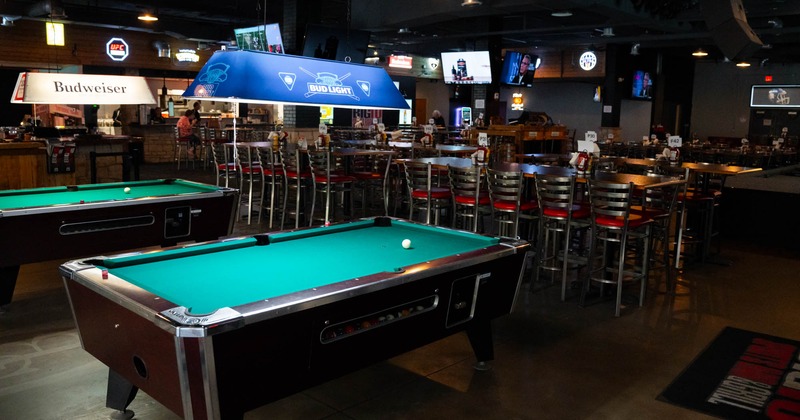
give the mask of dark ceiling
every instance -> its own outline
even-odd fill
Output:
[[[800,62],[800,0],[740,0],[748,20],[743,29],[728,27],[739,0],[396,0],[288,0],[273,2],[254,0],[135,1],[79,0],[25,1],[0,0],[0,15],[25,19],[56,19],[70,22],[163,33],[176,38],[225,43],[232,39],[233,28],[283,21],[284,8],[297,10],[297,49],[301,48],[305,24],[319,23],[370,31],[372,35],[370,45],[381,55],[396,53],[434,55],[447,50],[472,50],[486,40],[501,48],[528,49],[532,48],[561,49],[572,47],[604,47],[613,43],[628,48],[638,43],[640,51],[654,49],[684,54],[699,47],[707,48],[711,59],[740,58],[781,63]],[[135,17],[146,10],[158,14],[159,22],[143,24]],[[749,25],[753,33],[750,41],[736,42],[736,58],[730,45],[722,45],[743,36]],[[557,17],[553,13],[569,11],[571,16]],[[738,46],[742,42],[749,47],[740,53]]]

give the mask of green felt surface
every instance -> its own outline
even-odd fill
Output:
[[[426,262],[439,258],[480,249],[499,243],[499,239],[457,231],[447,230],[395,220],[390,227],[376,227],[371,219],[359,222],[294,232],[287,232],[270,235],[269,245],[257,245],[253,238],[199,245],[184,249],[107,260],[104,264],[111,274],[197,313],[208,313],[220,308],[236,306],[381,272],[391,272],[397,268]],[[404,249],[401,245],[402,239],[411,239],[412,249]]]
[[[77,204],[81,202],[88,203],[113,200],[127,200],[148,197],[156,197],[170,195],[196,193],[215,191],[217,187],[177,180],[172,181],[158,180],[151,180],[100,184],[93,184],[81,185],[71,188],[65,186],[44,188],[0,191],[0,210],[4,210],[50,206]],[[124,192],[125,186],[131,189],[129,193]]]

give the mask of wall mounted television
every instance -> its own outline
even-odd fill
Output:
[[[800,107],[800,85],[753,85],[751,88],[751,96],[750,107],[756,107],[783,108],[796,108]]]
[[[633,73],[631,97],[635,99],[652,99],[653,85],[650,72],[643,70],[637,70]]]
[[[502,69],[500,75],[500,83],[506,85],[521,86],[528,87],[532,86],[535,72],[542,60],[537,55],[515,51],[507,51],[504,56]]]
[[[444,77],[445,84],[488,84],[492,83],[492,77],[489,51],[470,51],[468,52],[443,52],[441,61]]]
[[[244,50],[265,51],[275,53],[284,53],[280,28],[277,22],[272,24],[254,26],[256,27],[238,28],[234,29],[234,33],[238,48]]]

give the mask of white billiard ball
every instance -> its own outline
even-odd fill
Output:
[[[402,247],[406,249],[412,248],[411,247],[411,240],[409,239],[404,239],[402,242]]]
[[[125,187],[123,191],[124,191],[125,194],[130,193],[131,190],[130,187]]]

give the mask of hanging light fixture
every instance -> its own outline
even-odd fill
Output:
[[[47,45],[60,46],[65,46],[64,23],[48,21],[46,24],[46,41]]]
[[[708,55],[708,53],[704,50],[701,48],[699,48],[693,52],[692,53],[693,56],[698,57],[704,57]]]
[[[750,67],[751,65],[749,62],[745,61],[741,61],[736,64],[737,67],[743,68]]]
[[[481,0],[463,0],[461,4],[462,7],[471,7],[483,5]]]
[[[158,21],[158,18],[155,13],[152,13],[148,11],[145,11],[137,17],[138,20],[146,22],[153,22]]]
[[[639,55],[639,51],[640,45],[639,43],[635,43],[632,47],[630,53],[630,55],[634,55],[635,56]]]

